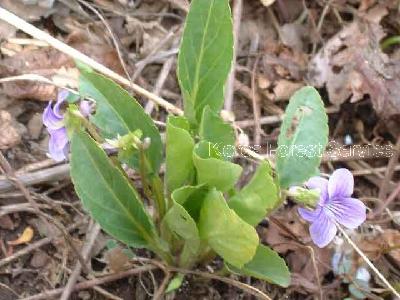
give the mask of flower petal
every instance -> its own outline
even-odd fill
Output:
[[[324,178],[317,176],[311,178],[304,184],[310,189],[319,189],[320,191],[320,200],[319,204],[323,205],[324,204],[328,201],[328,180]]]
[[[63,127],[62,121],[64,117],[60,117],[54,113],[52,106],[52,102],[49,102],[49,103],[45,109],[42,117],[43,123],[48,129],[55,130],[60,128]]]
[[[353,198],[336,198],[331,202],[324,208],[330,211],[333,215],[336,221],[346,227],[350,229],[354,229],[361,225],[366,219],[366,207],[363,202],[357,199]]]
[[[301,217],[307,221],[310,222],[314,222],[321,212],[321,208],[319,205],[315,210],[311,210],[304,208],[298,208],[298,211]]]
[[[93,109],[93,102],[85,100],[82,100],[80,103],[80,110],[81,114],[85,117],[89,116],[92,113]]]
[[[65,102],[69,94],[70,93],[66,90],[62,90],[58,93],[57,98],[57,100],[55,105],[54,106],[53,110],[55,115],[60,118],[63,118],[62,113],[61,115],[60,109],[61,105]]]
[[[326,215],[323,210],[319,215],[319,216],[312,224],[309,229],[311,237],[313,241],[318,247],[322,248],[329,244],[332,241],[336,234],[337,230],[335,223],[330,219],[328,215]]]
[[[50,157],[54,159],[56,161],[61,161],[66,159],[68,152],[68,144],[69,142],[66,127],[65,129],[64,127],[56,130],[49,130],[50,135],[49,144],[49,153]]]
[[[329,180],[328,186],[328,190],[329,198],[332,199],[337,197],[341,198],[342,197],[349,197],[352,195],[354,186],[354,180],[353,176],[350,171],[344,168],[342,168],[334,171]]]

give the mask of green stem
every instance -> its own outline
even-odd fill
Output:
[[[149,179],[148,185],[151,187],[146,194],[146,189],[145,191],[146,195],[154,200],[157,209],[158,219],[161,221],[164,216],[166,212],[166,204],[163,189],[163,184],[158,174],[153,173],[153,171],[149,161],[146,155],[145,150],[142,144],[139,145],[140,159],[140,170],[142,182],[144,187],[147,185],[147,180]]]
[[[105,142],[104,141],[104,140],[99,134],[97,131],[95,126],[86,118],[78,111],[74,111],[72,112],[74,116],[79,118],[82,123],[81,123],[88,131],[93,138],[99,143]]]
[[[140,158],[139,169],[140,175],[143,188],[144,192],[146,196],[149,200],[152,199],[152,195],[151,191],[149,187],[149,184],[147,180],[147,173],[145,161],[146,159],[144,151],[140,150],[139,151]]]
[[[400,44],[400,35],[396,35],[398,36],[393,36],[386,39],[381,43],[381,49],[384,50],[391,46],[392,45],[396,44]]]
[[[151,249],[154,253],[155,253],[165,262],[169,265],[171,266],[174,265],[174,259],[172,255],[167,251],[162,248],[161,243],[160,241],[156,241],[152,244]]]

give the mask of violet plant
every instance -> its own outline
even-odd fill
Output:
[[[255,226],[283,204],[288,194],[305,207],[299,214],[312,223],[311,236],[317,245],[324,246],[335,236],[336,221],[353,229],[365,220],[365,208],[361,202],[350,198],[353,184],[351,174],[341,170],[334,173],[329,183],[323,179],[310,178],[317,175],[322,153],[328,142],[327,115],[318,92],[313,87],[305,87],[296,92],[290,100],[286,110],[279,137],[275,168],[266,160],[260,161],[251,179],[241,189],[237,185],[243,168],[232,161],[237,146],[234,127],[221,118],[220,113],[224,99],[224,85],[232,64],[233,50],[232,20],[228,0],[193,0],[186,22],[178,59],[178,78],[184,101],[184,116],[168,115],[165,143],[153,121],[130,94],[111,80],[86,68],[82,68],[79,83],[79,95],[96,103],[93,112],[84,104],[69,103],[65,115],[60,112],[60,105],[65,102],[65,92],[61,93],[54,107],[50,103],[45,112],[43,120],[50,133],[49,153],[57,160],[66,157],[71,139],[71,176],[77,193],[86,209],[108,234],[130,247],[149,249],[167,264],[187,268],[193,268],[218,256],[224,261],[224,268],[230,272],[254,277],[285,287],[290,284],[290,274],[284,260],[273,250],[260,242]],[[124,171],[128,167],[140,173],[141,189],[137,189]],[[105,143],[115,149],[110,156],[104,149]],[[160,166],[165,163],[165,174],[160,176]],[[301,187],[306,181],[310,190]],[[349,217],[353,210],[357,219]]]

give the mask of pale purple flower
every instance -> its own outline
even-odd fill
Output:
[[[66,159],[69,151],[69,141],[66,127],[64,121],[64,113],[61,112],[61,107],[66,100],[68,96],[69,92],[65,90],[61,90],[58,94],[56,102],[53,106],[51,101],[47,106],[44,111],[43,116],[43,123],[46,127],[50,135],[48,150],[49,152],[49,156],[56,161],[62,161]],[[80,110],[83,116],[87,116],[91,113],[93,108],[92,104],[88,101],[81,101],[80,106]]]
[[[66,128],[64,122],[64,115],[61,111],[61,106],[65,101],[68,95],[68,91],[63,90],[58,93],[56,102],[53,107],[51,101],[47,106],[44,111],[43,116],[43,123],[46,127],[50,135],[49,144],[48,149],[50,157],[56,161],[60,161],[65,160],[68,154],[69,150],[69,142]]]
[[[334,171],[329,180],[321,177],[312,177],[305,185],[310,189],[320,189],[320,199],[315,210],[311,210],[303,208],[298,209],[300,215],[311,224],[309,229],[312,240],[320,248],[324,247],[332,241],[336,234],[337,230],[336,223],[338,223],[349,229],[354,229],[361,225],[366,220],[366,206],[359,200],[351,197],[353,192],[354,182],[353,176],[349,170],[342,168]]]

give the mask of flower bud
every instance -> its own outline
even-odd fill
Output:
[[[293,198],[296,202],[302,205],[310,207],[316,207],[317,203],[319,202],[320,196],[320,191],[317,189],[306,189],[301,187],[295,186],[290,188],[288,195]]]

